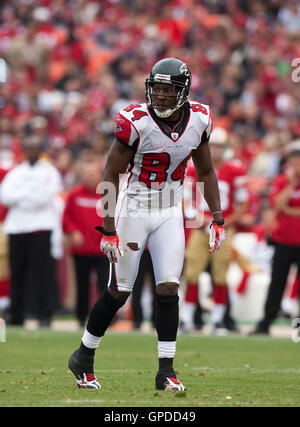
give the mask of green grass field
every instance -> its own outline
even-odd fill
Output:
[[[82,332],[55,332],[48,329],[29,332],[19,328],[7,328],[7,341],[0,344],[0,407],[9,406],[59,406],[150,407],[257,406],[300,406],[300,388],[299,346],[290,339],[255,337],[206,337],[199,335],[183,335],[178,337],[177,352],[175,367],[178,376],[187,387],[187,391],[179,393],[154,391],[154,378],[157,368],[156,335],[144,335],[138,332],[126,333],[117,333],[109,331],[101,343],[96,356],[95,365],[96,374],[102,386],[101,390],[81,390],[76,387],[72,374],[67,369],[67,359],[80,342]]]

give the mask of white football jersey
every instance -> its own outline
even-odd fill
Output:
[[[133,104],[120,111],[116,119],[114,133],[117,139],[136,152],[131,163],[123,190],[129,198],[133,198],[143,207],[154,208],[167,207],[177,205],[182,199],[183,184],[187,164],[193,150],[197,149],[199,145],[208,139],[212,130],[212,114],[209,106],[193,101],[188,101],[182,109],[182,117],[174,126],[159,119],[155,114],[152,108],[144,104]]]

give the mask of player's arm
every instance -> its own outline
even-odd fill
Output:
[[[118,255],[122,256],[123,252],[119,238],[115,229],[115,211],[119,189],[119,184],[120,176],[126,172],[129,163],[134,155],[134,151],[116,139],[115,138],[107,159],[102,182],[100,186],[101,201],[103,216],[103,227],[97,225],[96,229],[102,233],[102,237],[100,246],[101,250],[105,253],[111,263],[116,263],[118,260]],[[109,206],[105,206],[108,202]]]
[[[210,249],[209,251],[212,255],[216,250],[220,248],[225,239],[224,221],[221,209],[220,197],[217,178],[212,164],[209,146],[207,142],[204,142],[193,152],[192,157],[197,175],[198,182],[204,182],[204,197],[212,214],[213,220],[210,226],[209,245]]]
[[[298,181],[294,177],[291,171],[289,171],[289,180],[283,189],[277,189],[275,185],[272,191],[272,197],[274,206],[276,210],[288,215],[298,218],[300,217],[300,207],[293,206],[289,206],[291,194],[294,191],[298,184]]]
[[[204,183],[204,193],[203,195],[209,207],[212,214],[213,220],[218,222],[222,222],[223,218],[221,210],[220,195],[219,193],[218,182],[216,174],[212,164],[209,146],[208,143],[203,143],[195,150],[193,150],[192,157],[194,165],[196,170],[198,182]]]
[[[282,211],[284,213],[287,215],[292,216],[298,218],[300,218],[300,208],[298,207],[291,207],[287,206],[283,208]]]
[[[112,194],[108,196],[109,202],[112,208],[109,211],[114,213],[117,199],[119,190],[119,183],[120,175],[125,173],[130,162],[134,155],[134,151],[121,142],[117,139],[115,139],[110,150],[106,163],[102,182],[112,184]],[[103,227],[105,231],[110,233],[115,231],[115,223],[114,214],[105,215],[103,219]],[[108,189],[103,195],[101,192],[101,200],[103,198],[103,205],[107,197],[104,198],[103,196],[107,196]],[[106,206],[102,205],[103,212],[106,211]]]
[[[296,188],[297,184],[295,181],[291,180],[286,183],[283,189],[277,189],[274,185],[274,187],[271,192],[272,197],[274,206],[277,211],[283,211],[289,204],[291,195],[295,188]]]
[[[114,263],[118,261],[118,255],[122,255],[123,253],[115,227],[115,211],[119,190],[120,175],[125,173],[129,164],[135,155],[136,147],[139,141],[139,135],[136,129],[128,119],[120,112],[117,116],[114,129],[115,138],[108,156],[106,163],[102,182],[100,186],[101,201],[103,216],[103,227],[95,227],[102,233],[102,237],[100,246],[102,251],[106,254],[110,262]]]

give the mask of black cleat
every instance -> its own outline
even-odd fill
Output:
[[[79,355],[79,350],[75,350],[69,359],[68,366],[71,371],[74,375],[76,380],[77,386],[84,389],[101,389],[101,386],[98,381],[94,374],[93,364],[94,358],[93,356],[83,355]]]
[[[156,389],[158,390],[179,391],[185,391],[186,387],[177,379],[175,374],[174,371],[169,373],[161,372],[159,371],[156,376],[155,382],[156,384]]]

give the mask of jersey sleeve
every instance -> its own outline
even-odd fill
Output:
[[[213,117],[211,109],[209,105],[200,103],[196,101],[190,101],[191,114],[193,118],[192,120],[195,127],[197,131],[199,138],[196,148],[200,145],[208,142],[213,128]]]
[[[198,112],[201,121],[205,126],[203,130],[202,129],[200,144],[203,144],[209,142],[209,140],[211,133],[213,129],[213,117],[211,109],[209,105],[201,104],[197,103],[199,104],[192,104],[192,107],[193,111]]]
[[[204,131],[201,139],[201,143],[206,142],[208,142],[212,131],[213,129],[213,117],[212,112],[210,107],[208,105],[208,123]]]
[[[137,130],[130,120],[129,120],[120,113],[119,112],[116,118],[114,129],[114,134],[117,139],[122,143],[126,145],[130,148],[134,150],[136,150],[137,146],[139,142],[139,134]]]

